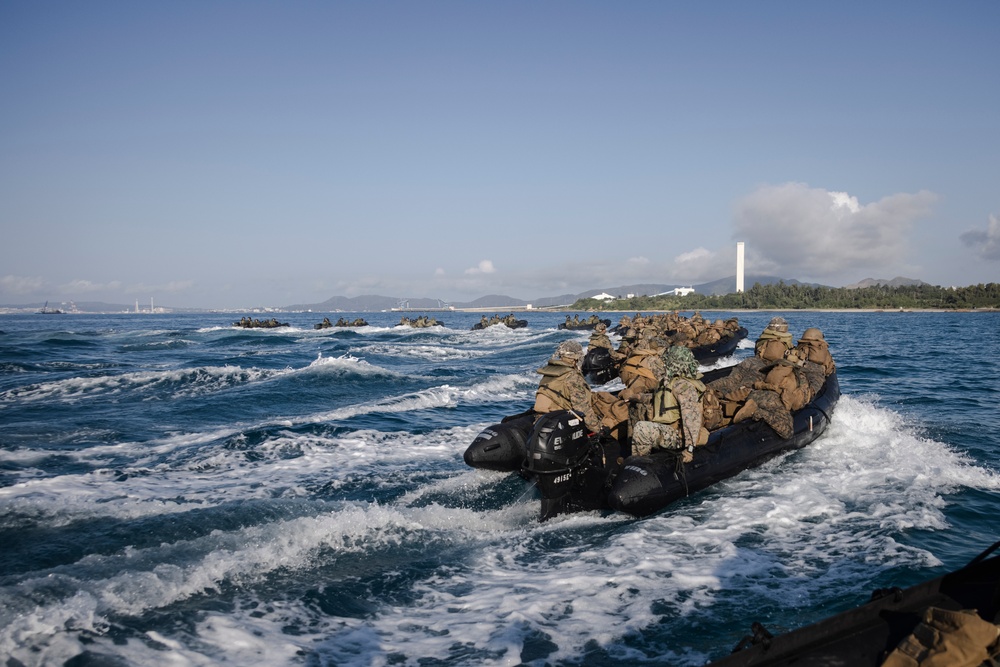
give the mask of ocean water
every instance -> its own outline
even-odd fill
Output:
[[[287,328],[249,331],[229,326],[239,315],[0,315],[0,653],[6,665],[262,665],[699,665],[727,655],[757,620],[778,634],[865,602],[874,588],[917,583],[961,566],[1000,538],[1000,313],[783,313],[795,334],[812,325],[823,329],[837,363],[843,394],[829,429],[818,441],[640,520],[608,512],[575,514],[539,524],[537,492],[519,476],[468,469],[461,455],[481,429],[530,405],[539,367],[563,339],[586,341],[587,333],[559,331],[564,314],[528,312],[528,328],[470,331],[479,314],[433,313],[447,325],[428,329],[397,328],[400,313],[364,313],[368,328],[313,330],[324,314],[286,314]],[[735,313],[755,339],[774,312]],[[726,364],[753,353],[747,341]]]

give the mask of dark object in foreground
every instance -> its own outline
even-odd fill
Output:
[[[983,620],[994,623],[1000,610],[1000,556],[986,557],[1000,545],[998,542],[964,567],[932,580],[905,589],[895,588],[874,590],[869,602],[811,625],[780,635],[772,635],[759,623],[753,623],[753,636],[749,635],[736,647],[731,655],[711,663],[711,667],[728,667],[812,665],[841,665],[855,667],[875,667],[882,664],[886,657],[918,624],[924,611],[930,607],[954,611],[974,609]]]
[[[694,448],[691,462],[684,463],[682,451],[658,450],[648,456],[629,456],[628,447],[607,436],[587,433],[582,421],[573,412],[561,411],[538,415],[530,411],[511,416],[481,432],[465,451],[464,460],[470,467],[501,471],[519,472],[536,483],[542,495],[540,519],[545,520],[559,514],[580,511],[614,509],[639,517],[655,513],[675,501],[760,464],[784,452],[805,447],[825,431],[840,395],[838,378],[833,372],[810,403],[793,413],[794,433],[791,438],[782,438],[763,421],[746,420],[712,432],[707,444]],[[725,376],[731,367],[706,373],[706,381]]]

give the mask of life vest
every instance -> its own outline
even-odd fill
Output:
[[[540,413],[544,413],[573,408],[570,392],[567,383],[568,376],[574,368],[568,366],[549,363],[536,371],[542,375],[536,395],[534,410]]]
[[[818,364],[822,366],[826,375],[830,375],[835,369],[835,364],[829,351],[828,344],[824,341],[800,341],[796,349],[805,353],[807,360]]]
[[[791,333],[785,332],[779,332],[766,328],[757,340],[755,344],[755,355],[770,361],[776,361],[784,358],[785,352],[793,348]]]
[[[675,377],[665,386],[658,387],[653,394],[653,414],[651,420],[658,423],[671,424],[675,423],[681,419],[681,410],[673,391],[674,384],[682,380],[695,387],[697,391],[699,400],[701,400],[707,388],[700,380],[688,378],[679,378]]]
[[[624,383],[627,385],[631,384],[635,377],[640,376],[656,381],[657,379],[653,373],[643,362],[646,358],[657,354],[657,352],[647,349],[633,350],[620,369],[619,374]]]
[[[708,442],[708,431],[705,427],[705,419],[704,398],[708,389],[701,381],[692,378],[674,377],[665,387],[661,386],[654,392],[652,421],[677,429],[681,434],[681,438],[686,446],[704,445]],[[695,390],[695,400],[688,414],[684,414],[673,390],[679,386],[684,386]]]

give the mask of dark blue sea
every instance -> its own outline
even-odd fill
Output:
[[[587,333],[558,330],[566,314],[527,312],[528,328],[470,331],[480,314],[436,311],[445,326],[426,329],[398,328],[400,313],[329,314],[368,319],[371,327],[314,330],[325,313],[282,314],[291,327],[250,331],[230,326],[239,314],[5,315],[0,318],[0,649],[5,665],[263,665],[699,665],[726,656],[757,620],[777,634],[866,602],[875,588],[910,585],[962,566],[1000,538],[1000,313],[783,313],[796,336],[811,325],[823,329],[836,361],[843,394],[828,431],[814,443],[640,520],[612,513],[582,513],[539,523],[536,492],[521,477],[466,468],[461,455],[481,429],[529,406],[537,384],[537,369],[563,339],[587,340]],[[754,340],[775,313],[735,313]],[[753,353],[746,342],[726,364]]]

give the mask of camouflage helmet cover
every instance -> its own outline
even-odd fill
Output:
[[[558,347],[555,356],[565,359],[580,360],[583,356],[583,349],[581,343],[571,340],[562,342]]]
[[[667,379],[679,376],[691,378],[698,378],[702,376],[698,371],[698,364],[692,352],[689,348],[678,345],[673,345],[663,355],[665,370],[665,376]]]
[[[788,332],[788,323],[784,318],[776,316],[777,317],[772,318],[766,328],[767,328],[784,333]]]

